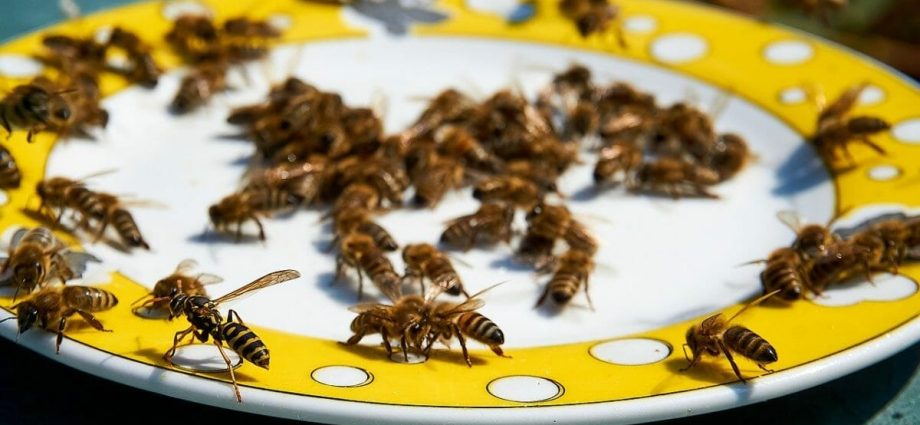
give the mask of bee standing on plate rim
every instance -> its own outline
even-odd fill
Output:
[[[109,332],[93,314],[111,309],[117,305],[118,301],[115,295],[108,291],[98,288],[83,286],[52,286],[43,288],[25,300],[11,307],[16,311],[16,316],[4,319],[0,322],[16,318],[18,323],[18,335],[24,333],[37,323],[40,327],[57,333],[55,352],[59,353],[68,318],[75,314],[79,314],[86,322],[99,331]]]
[[[733,352],[752,360],[765,372],[773,373],[763,365],[778,361],[778,356],[776,350],[771,344],[754,332],[740,325],[729,325],[733,320],[746,310],[774,295],[779,291],[774,291],[763,296],[746,305],[727,320],[722,319],[720,312],[705,319],[700,323],[692,326],[686,332],[686,342],[683,346],[688,365],[680,371],[688,370],[697,364],[704,355],[717,356],[722,353],[729,362],[734,373],[743,383],[748,382],[741,374],[732,354]],[[690,348],[692,358],[687,356],[686,348]]]
[[[168,310],[170,301],[178,294],[183,294],[189,296],[208,296],[204,286],[224,281],[221,277],[207,273],[189,274],[197,265],[197,261],[190,259],[185,259],[180,262],[172,274],[157,281],[150,293],[145,295],[134,302],[133,306],[143,301],[141,305],[132,308],[132,312],[138,314],[141,309],[154,310]]]
[[[269,369],[269,350],[262,340],[249,328],[243,323],[238,313],[230,309],[226,321],[217,309],[220,304],[228,302],[248,293],[300,277],[300,273],[293,270],[282,270],[270,273],[219,298],[212,300],[206,296],[177,294],[169,301],[170,319],[184,315],[190,324],[189,328],[175,333],[172,346],[162,357],[168,364],[173,365],[172,359],[182,340],[188,335],[192,335],[192,341],[197,340],[204,343],[211,339],[218,349],[229,370],[235,395],[238,402],[242,403],[242,399],[231,362],[223,348],[224,343],[243,358],[264,369]]]
[[[824,107],[823,96],[818,102],[821,107],[821,111],[818,117],[815,131],[811,140],[820,155],[832,165],[838,158],[838,152],[842,151],[850,164],[855,166],[855,161],[849,150],[849,146],[856,142],[860,142],[880,154],[886,156],[886,151],[870,139],[870,136],[886,131],[891,127],[889,123],[880,118],[872,116],[864,116],[850,117],[849,114],[858,101],[862,92],[867,88],[869,84],[863,83],[848,89],[837,99],[828,106]]]
[[[34,134],[46,130],[58,131],[66,127],[70,120],[72,113],[70,102],[61,95],[71,91],[57,87],[52,81],[45,77],[37,77],[30,82],[16,87],[0,101],[0,123],[7,132],[9,138],[15,128],[28,128],[27,141],[31,144]]]
[[[55,237],[51,230],[43,227],[39,227],[31,229],[20,228],[13,234],[10,244],[9,256],[5,259],[0,268],[0,273],[12,272],[4,283],[14,285],[16,289],[13,300],[17,298],[20,291],[31,292],[36,288],[44,285],[53,278],[57,278],[64,282],[68,280],[80,277],[85,270],[86,263],[90,261],[99,262],[99,259],[87,253],[69,251],[65,245]]]

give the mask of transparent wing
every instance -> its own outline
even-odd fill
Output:
[[[92,262],[101,263],[101,260],[91,254],[83,252],[66,251],[60,255],[69,269],[74,273],[77,278],[82,277],[87,267],[87,263]]]
[[[218,304],[230,301],[248,293],[284,282],[301,277],[300,273],[294,270],[282,270],[270,273],[250,283],[215,300],[214,303]]]
[[[459,304],[448,310],[447,314],[451,315],[463,313],[475,310],[485,305],[485,301],[481,299],[471,297],[463,303]]]
[[[777,213],[777,218],[784,224],[797,233],[802,226],[802,222],[800,216],[796,211],[784,210]]]
[[[867,83],[862,83],[847,90],[842,94],[832,103],[822,110],[819,116],[819,122],[832,118],[843,116],[851,110],[859,98],[859,97],[868,85]]]
[[[205,273],[201,273],[196,276],[196,279],[200,284],[205,285],[217,284],[218,283],[223,282],[224,279],[221,277],[213,274]]]
[[[181,274],[188,274],[198,266],[198,262],[193,259],[183,259],[177,266],[174,273]]]
[[[15,248],[19,243],[28,231],[28,229],[24,228],[20,228],[13,234],[10,243],[10,248]]]
[[[389,311],[390,306],[384,304],[374,303],[366,303],[364,304],[359,304],[348,308],[349,311],[360,314],[370,312],[385,312]]]

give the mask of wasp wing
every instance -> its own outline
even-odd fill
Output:
[[[282,270],[270,273],[219,298],[214,300],[214,304],[220,304],[237,298],[248,293],[294,279],[301,277],[300,273],[294,270]]]

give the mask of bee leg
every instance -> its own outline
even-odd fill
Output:
[[[868,137],[864,136],[859,139],[866,145],[877,152],[878,153],[882,155],[887,155],[887,152],[882,148],[878,145],[872,141]]]
[[[589,289],[589,285],[588,283],[589,281],[587,277],[585,277],[584,282],[586,299],[589,307],[592,312],[596,311],[593,305],[593,303],[591,299]]]
[[[407,363],[408,361],[408,343],[407,341],[408,339],[406,335],[403,335],[400,340],[400,343],[401,349],[404,355],[404,359]]]
[[[363,295],[363,286],[364,274],[360,268],[358,270],[358,289],[357,300],[359,301],[362,299]]]
[[[461,348],[463,356],[468,366],[468,367],[472,367],[472,362],[467,349],[464,337],[460,331],[459,327],[454,323],[452,326],[458,338]]]
[[[163,358],[168,364],[173,365],[172,359],[176,351],[179,344],[184,337],[193,331],[195,327],[191,326],[183,331],[176,332],[173,343],[172,347],[164,353]]]
[[[104,332],[112,332],[112,329],[105,329],[102,323],[91,313],[79,310],[76,310],[77,315],[78,314],[88,323],[95,329]]]
[[[392,356],[392,347],[389,340],[389,335],[385,327],[381,330],[382,341],[383,339],[383,344],[387,352],[388,356]]]
[[[258,228],[260,241],[264,242],[266,240],[266,236],[265,234],[263,225],[257,216],[253,214],[253,215],[250,216],[251,218],[256,224]]]
[[[246,326],[245,324],[242,320],[239,314],[235,310],[231,309],[228,312],[228,316],[227,320],[228,322],[232,322],[234,321],[234,317],[236,318],[236,322],[244,326]]]
[[[242,235],[242,220],[237,222],[237,228],[235,234],[235,243],[239,243],[241,241]]]
[[[8,141],[11,137],[13,132],[12,131],[12,127],[5,113],[1,114],[0,115],[0,125],[5,129],[8,134],[7,139]]]
[[[757,366],[761,369],[768,373],[774,373],[774,370],[768,368],[764,365],[760,363],[757,363]]]
[[[550,285],[546,283],[545,288],[534,307],[535,309],[540,307],[545,301],[550,292]]]
[[[735,361],[732,355],[728,349],[725,345],[723,341],[719,340],[718,343],[721,350],[725,356],[728,360],[733,370],[734,374],[738,377],[741,382],[746,384],[747,382],[743,376],[741,375],[740,370]]]
[[[689,365],[685,368],[681,369],[681,371],[684,371],[690,369],[696,362],[696,357],[694,357],[694,360],[691,360],[687,353],[687,350],[688,344],[684,343],[682,346],[682,350],[686,360],[687,360],[688,364]]]
[[[67,319],[70,315],[74,314],[74,310],[69,310],[63,314],[59,322],[57,331],[56,344],[55,346],[56,350],[56,354],[60,354],[60,347],[63,341],[64,331],[66,327]]]
[[[242,404],[242,399],[239,387],[237,381],[235,377],[234,368],[232,363],[222,347],[221,342],[214,338],[213,342],[217,347],[220,353],[228,368],[230,375],[235,395],[238,402]]]

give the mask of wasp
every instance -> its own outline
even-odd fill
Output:
[[[243,403],[231,362],[224,351],[224,343],[244,359],[264,369],[268,369],[270,360],[269,350],[263,341],[248,327],[243,323],[238,313],[231,309],[228,313],[226,321],[217,309],[220,305],[246,294],[300,277],[300,273],[294,270],[282,270],[267,274],[223,296],[213,300],[203,295],[188,295],[181,293],[174,295],[169,302],[170,319],[184,315],[191,326],[174,334],[172,347],[164,353],[163,359],[172,366],[172,359],[183,339],[191,334],[191,341],[197,340],[205,344],[211,338],[218,349],[229,370],[234,391],[237,401]]]
[[[448,222],[446,227],[439,240],[445,244],[461,248],[467,251],[479,241],[494,243],[501,241],[509,243],[512,236],[512,224],[515,212],[513,206],[503,203],[485,203],[474,213],[456,218]]]
[[[75,314],[79,315],[94,328],[100,331],[109,332],[93,314],[111,309],[117,305],[118,301],[115,295],[103,289],[83,286],[50,286],[41,289],[25,300],[11,307],[16,311],[16,316],[4,319],[3,321],[16,318],[18,325],[18,333],[22,334],[30,329],[37,323],[40,327],[57,333],[55,349],[59,354],[68,319]]]
[[[177,295],[182,294],[189,296],[208,296],[204,285],[216,284],[224,281],[221,277],[206,273],[190,274],[197,266],[197,262],[192,259],[186,259],[181,261],[172,273],[156,282],[151,292],[131,304],[135,305],[143,301],[139,306],[135,306],[132,310],[136,315],[141,309],[154,310],[168,310],[170,300]]]
[[[717,356],[722,353],[729,362],[735,375],[743,382],[747,383],[735,362],[732,352],[752,360],[764,371],[771,373],[773,372],[764,365],[778,361],[778,356],[776,350],[768,341],[752,331],[740,325],[731,325],[732,321],[742,313],[752,306],[758,304],[776,293],[772,292],[760,298],[745,306],[727,320],[723,319],[721,313],[709,317],[688,329],[684,346],[684,352],[689,364],[682,371],[688,370],[694,366],[706,355]],[[686,348],[690,348],[692,359],[686,353]]]

